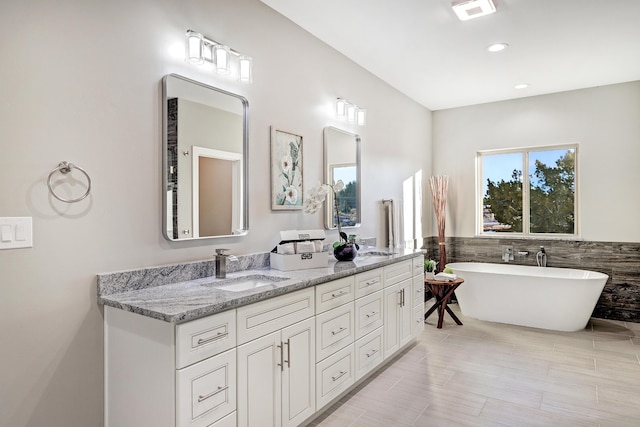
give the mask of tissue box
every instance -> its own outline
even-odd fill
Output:
[[[270,252],[270,267],[282,271],[298,270],[328,267],[328,252],[305,252],[287,255],[277,254],[277,246]],[[317,241],[321,241],[325,239],[325,235],[324,230],[287,230],[280,232],[280,240],[279,244],[304,242]]]

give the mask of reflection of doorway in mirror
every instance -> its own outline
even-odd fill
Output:
[[[358,223],[357,208],[357,167],[355,163],[347,163],[349,164],[329,165],[330,179],[332,184],[335,184],[338,180],[342,180],[344,187],[336,196],[338,201],[338,209],[340,217],[340,225],[345,227],[354,226]],[[336,228],[338,219],[336,218],[335,209],[331,209],[331,224]],[[330,206],[334,207],[333,193],[329,193],[329,200]]]
[[[235,234],[239,227],[239,220],[242,216],[242,203],[239,189],[241,185],[242,173],[242,154],[229,152],[202,147],[192,146],[193,156],[193,193],[192,197],[193,203],[192,211],[193,215],[193,237],[204,237]]]

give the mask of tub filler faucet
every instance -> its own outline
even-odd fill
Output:
[[[507,246],[503,248],[502,256],[502,260],[505,262],[509,262],[510,260],[514,260],[514,255],[513,247],[509,246]]]
[[[216,278],[222,279],[226,278],[227,268],[227,261],[236,261],[237,259],[235,256],[224,253],[229,249],[216,249],[215,262],[215,272]]]
[[[547,265],[547,255],[544,246],[540,246],[540,250],[537,252],[536,257],[536,261],[538,266],[541,267],[546,267]]]

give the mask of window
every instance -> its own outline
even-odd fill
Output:
[[[576,197],[577,145],[512,150],[486,151],[478,153],[478,189],[479,195],[478,226],[481,235],[501,234],[572,236],[577,236],[577,208]]]

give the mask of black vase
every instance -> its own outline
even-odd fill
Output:
[[[335,258],[339,261],[350,261],[357,257],[357,249],[353,243],[346,243],[334,248],[334,254]]]

